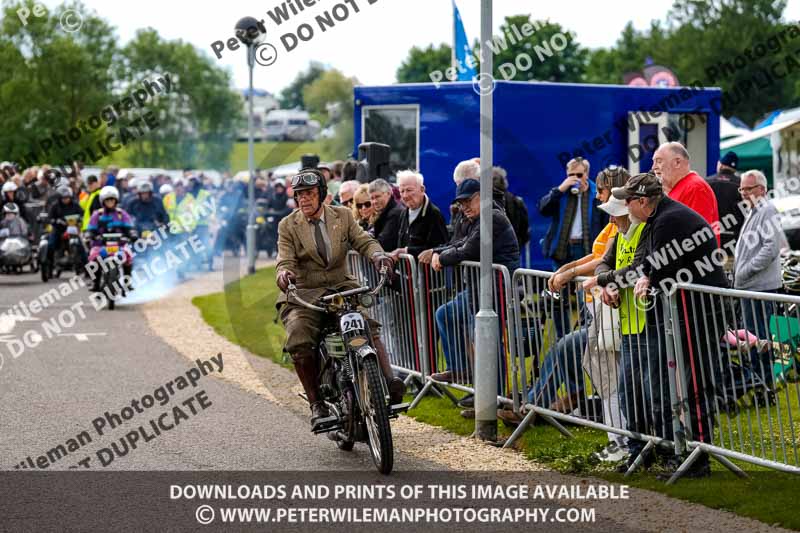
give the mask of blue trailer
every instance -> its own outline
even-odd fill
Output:
[[[536,206],[539,198],[565,178],[565,163],[575,155],[589,159],[592,180],[602,168],[611,164],[624,165],[633,173],[650,170],[652,163],[652,154],[660,143],[675,139],[682,142],[691,154],[693,168],[702,175],[715,174],[719,151],[719,124],[721,93],[719,89],[698,87],[662,88],[501,81],[496,83],[494,93],[494,164],[507,169],[510,191],[524,199],[529,211],[531,231],[530,267],[548,269],[551,263],[543,258],[539,243],[548,228],[549,220],[539,215]],[[392,147],[392,171],[415,167],[423,173],[428,196],[448,216],[448,207],[454,195],[453,170],[458,161],[479,156],[480,107],[477,86],[467,82],[441,84],[402,84],[387,86],[355,88],[355,145],[369,141],[385,143]]]

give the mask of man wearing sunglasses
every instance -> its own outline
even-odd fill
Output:
[[[393,262],[376,240],[369,236],[355,221],[351,210],[343,207],[323,205],[327,192],[327,183],[322,173],[315,169],[305,169],[291,179],[292,189],[298,209],[280,222],[278,233],[278,250],[277,283],[282,292],[276,304],[287,335],[285,349],[292,357],[296,371],[307,395],[312,411],[311,423],[313,428],[321,420],[329,416],[327,408],[321,400],[318,379],[319,372],[316,350],[325,314],[301,306],[288,300],[286,293],[290,282],[298,286],[298,296],[308,301],[314,301],[326,294],[360,287],[357,281],[346,272],[346,256],[351,249],[371,259],[377,271],[385,266],[392,272]],[[385,348],[379,337],[380,324],[370,320],[370,328],[383,373],[387,381],[393,404],[401,403],[404,387],[402,380],[394,377]]]
[[[543,256],[552,260],[554,271],[591,253],[594,239],[601,231],[607,219],[599,209],[600,202],[596,197],[596,185],[589,179],[590,165],[587,159],[576,157],[568,162],[566,168],[567,176],[557,187],[553,187],[538,203],[538,210],[542,215],[551,219],[550,227],[541,243]],[[555,307],[553,316],[558,337],[561,338],[570,327],[571,320],[567,306],[563,302],[569,301],[565,291],[559,301],[563,303]]]

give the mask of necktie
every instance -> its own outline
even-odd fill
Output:
[[[319,220],[314,221],[315,231],[314,229],[316,245],[318,253],[323,260],[324,263],[327,267],[328,261],[327,252],[323,235],[321,227],[322,222],[323,221]]]

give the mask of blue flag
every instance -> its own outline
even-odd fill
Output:
[[[458,81],[471,81],[477,76],[474,68],[474,64],[467,64],[467,57],[473,56],[458,8],[453,0],[454,24],[454,55],[455,63],[453,66],[457,69],[458,75]]]

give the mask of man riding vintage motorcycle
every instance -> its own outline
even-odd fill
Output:
[[[309,309],[289,300],[286,294],[290,284],[296,284],[298,296],[307,301],[315,300],[328,293],[358,288],[358,283],[346,272],[346,258],[348,251],[352,249],[371,259],[376,269],[387,268],[392,271],[393,261],[384,251],[375,239],[369,236],[355,221],[349,208],[323,205],[327,192],[326,180],[317,169],[305,169],[292,178],[292,190],[299,208],[280,222],[278,233],[277,285],[283,291],[276,304],[287,335],[285,350],[291,355],[296,371],[306,393],[312,412],[312,430],[316,429],[319,421],[329,416],[329,412],[320,395],[318,362],[316,348],[320,340],[320,333],[326,316],[322,312]],[[370,319],[369,324],[383,375],[387,382],[392,404],[400,404],[404,391],[403,381],[394,377],[385,348],[379,337],[380,324]]]
[[[79,219],[83,216],[83,210],[78,203],[74,200],[72,190],[66,185],[61,185],[56,190],[60,199],[51,206],[48,212],[47,218],[53,229],[48,237],[47,252],[47,259],[48,263],[53,264],[56,253],[64,247],[64,242],[63,236],[67,229],[67,217],[73,216]],[[80,265],[86,264],[86,252],[83,246],[79,246],[77,250],[80,255]]]

